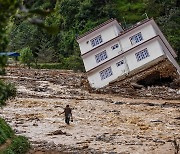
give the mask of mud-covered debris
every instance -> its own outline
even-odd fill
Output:
[[[28,70],[21,68],[8,69],[8,75],[5,79],[16,84],[18,93],[16,99],[7,101],[7,105],[1,111],[1,117],[7,120],[18,135],[23,135],[28,137],[32,145],[33,150],[31,154],[44,151],[48,154],[54,152],[53,154],[65,153],[90,154],[94,153],[98,154],[107,153],[134,153],[134,151],[140,154],[164,153],[173,154],[173,149],[172,144],[167,141],[171,141],[175,135],[179,140],[180,136],[179,121],[180,114],[179,109],[180,105],[178,93],[180,89],[169,86],[171,84],[159,85],[143,85],[134,80],[128,79],[120,84],[117,82],[103,89],[89,92],[83,84],[82,79],[86,81],[85,75],[80,73],[74,73],[71,71],[49,70],[40,70],[30,69]],[[73,116],[74,122],[69,125],[65,125],[64,116],[59,114],[68,103],[73,109]],[[130,83],[136,83],[145,87],[140,88],[134,88]],[[34,89],[40,87],[47,88],[47,91],[35,91]],[[145,76],[139,73],[138,79]],[[16,124],[19,122],[23,124]]]
[[[57,131],[52,132],[46,135],[62,135],[71,136],[71,134],[69,134],[60,130],[55,130]]]

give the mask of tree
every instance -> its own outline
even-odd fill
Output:
[[[7,59],[7,56],[0,56],[0,75],[6,74],[5,73],[5,68],[7,61],[8,57]]]
[[[8,21],[9,22],[11,17],[15,14],[17,9],[19,5],[18,1],[17,0],[13,0],[9,1],[0,0],[0,22],[1,20],[0,25],[0,51],[5,51],[8,41],[7,39],[7,35],[6,30],[7,32],[6,26],[8,25]]]
[[[9,1],[0,0],[0,34],[0,51],[5,51],[8,42],[7,35],[7,26],[9,22],[11,17],[15,14],[17,9],[19,5],[18,1],[17,0],[13,0]],[[16,92],[15,87],[11,84],[7,84],[0,80],[0,106],[3,105],[5,105],[5,101],[10,97],[11,97],[15,96]],[[0,56],[0,71],[1,73],[5,73],[5,68],[4,70],[7,61],[7,57]]]
[[[145,5],[144,0],[116,0],[117,17],[118,20],[122,22],[121,23],[125,29],[126,28],[129,26],[130,26],[135,23],[140,21],[141,20],[145,18],[146,17],[142,16],[146,11],[146,3]]]
[[[80,0],[62,0],[60,4],[60,9],[59,11],[62,16],[64,21],[63,23],[64,29],[68,29],[75,25],[76,21],[76,16],[78,13],[79,12]]]
[[[20,50],[20,61],[24,64],[26,64],[30,69],[30,66],[33,61],[33,55],[31,49],[29,47],[25,47],[27,48],[22,48],[24,49]]]
[[[12,97],[15,97],[16,95],[16,89],[14,85],[10,83],[4,83],[4,82],[0,80],[0,106],[5,105],[5,101]]]
[[[66,59],[63,59],[67,62],[66,58],[76,55],[76,56],[80,56],[80,51],[78,47],[75,37],[82,34],[103,22],[111,18],[117,18],[126,29],[133,24],[142,20],[146,18],[145,13],[148,13],[149,18],[153,17],[156,21],[165,35],[167,36],[168,40],[171,44],[175,50],[180,51],[178,43],[179,41],[179,15],[177,10],[179,10],[179,0],[110,0],[103,0],[99,1],[95,0],[49,0],[45,1],[41,0],[23,0],[24,7],[19,14],[25,18],[16,18],[16,20],[12,20],[13,26],[11,32],[9,36],[10,42],[8,48],[10,50],[21,50],[22,48],[29,47],[32,51],[34,56],[38,61],[38,55],[42,62],[57,62],[60,55],[61,55]],[[50,26],[54,27],[58,27],[58,32],[54,35],[48,34],[43,30]],[[44,9],[45,14],[52,9],[54,10],[47,16],[40,16],[43,12]],[[35,21],[39,21],[39,24],[32,25]],[[45,56],[51,54],[50,58],[48,60]],[[41,25],[43,20],[45,22],[44,26]],[[175,9],[177,13],[172,13]],[[28,15],[24,12],[28,11]],[[28,20],[30,16],[31,20]],[[179,51],[178,54],[180,55]]]
[[[44,40],[42,37],[41,43],[36,47],[38,56],[38,61],[47,63],[49,62],[53,62],[54,58],[53,59],[54,54],[54,50],[52,45],[51,47],[51,41],[49,41],[44,38]]]
[[[64,59],[64,64],[67,69],[71,69],[75,71],[75,72],[78,71],[84,71],[83,63],[81,58],[80,57],[76,55],[73,55],[69,57]]]
[[[167,39],[170,43],[177,53],[178,57],[177,59],[180,61],[180,48],[179,44],[180,40],[180,17],[179,19],[180,14],[180,10],[178,0],[166,0],[162,1],[152,0],[147,0],[147,12],[149,16],[153,16],[160,27],[160,28],[165,35]]]

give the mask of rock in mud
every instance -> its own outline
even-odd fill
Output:
[[[55,130],[57,131],[52,132],[46,135],[64,135],[69,136],[71,135],[67,133],[60,130]]]

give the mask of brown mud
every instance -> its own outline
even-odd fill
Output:
[[[29,138],[32,145],[32,148],[29,154],[58,154],[75,153],[86,154],[90,153],[127,154],[173,154],[175,150],[173,142],[175,139],[179,145],[180,135],[180,100],[176,99],[176,100],[171,99],[136,97],[132,95],[128,98],[123,96],[111,94],[101,94],[91,93],[84,88],[83,82],[85,78],[83,73],[73,73],[72,71],[42,70],[15,68],[9,68],[6,76],[2,78],[13,83],[17,86],[17,98],[8,101],[6,106],[0,111],[0,116],[4,118],[12,127],[18,135],[24,135]],[[68,103],[73,109],[73,113],[74,121],[69,125],[64,124],[64,116],[59,114]],[[164,87],[171,89],[168,93],[172,93],[178,98],[180,94],[178,92],[180,89],[172,89],[168,87]]]

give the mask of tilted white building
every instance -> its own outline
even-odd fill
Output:
[[[178,64],[175,60],[176,54],[164,36],[153,19],[147,19],[143,21],[136,24],[127,30],[123,30],[120,24],[114,19],[111,19],[80,36],[76,39],[79,44],[83,61],[90,85],[94,88],[99,88],[103,87],[107,85],[112,81],[116,80],[119,76],[127,75],[133,71],[137,71],[143,67],[149,65],[155,61],[157,62],[161,60],[166,57],[176,68],[178,73],[180,72],[180,68]]]

